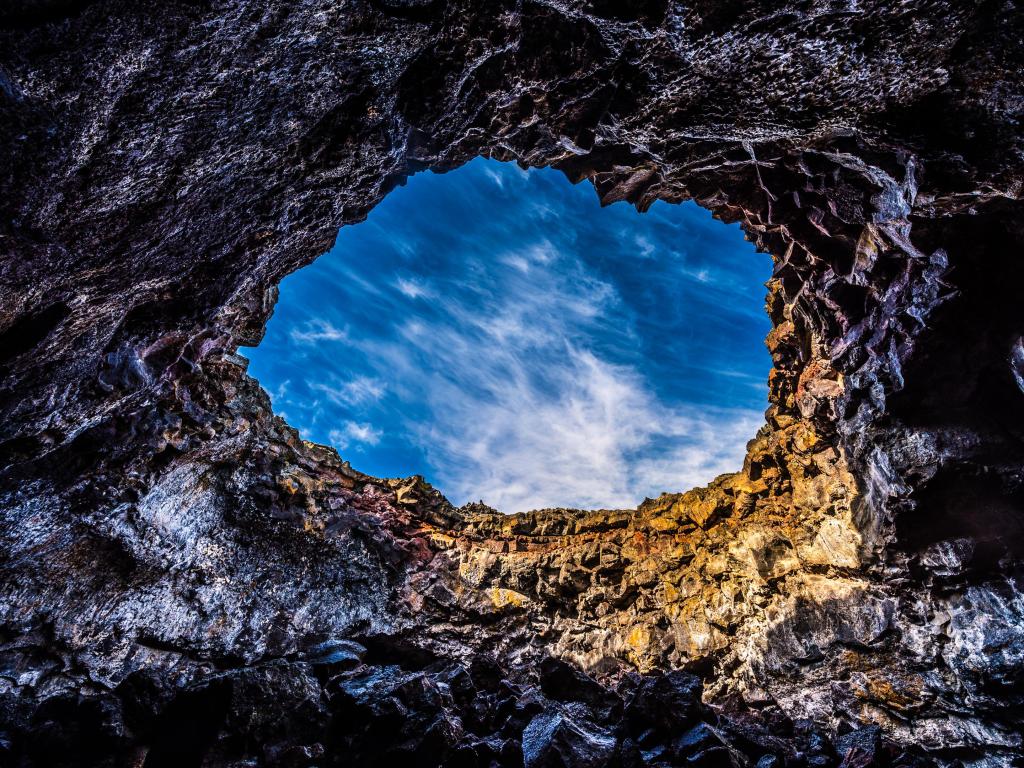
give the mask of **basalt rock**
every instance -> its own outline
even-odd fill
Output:
[[[178,0],[154,5],[118,0],[20,0],[0,10],[0,496],[0,760],[13,765],[756,765],[760,766],[1015,765],[1024,760],[1024,547],[1024,324],[1020,312],[1024,20],[1016,2],[551,0],[481,3],[428,0]],[[282,278],[328,249],[339,226],[355,223],[414,171],[447,171],[479,155],[561,169],[571,180],[591,183],[604,203],[695,200],[744,230],[776,262],[768,293],[771,406],[737,473],[621,511],[543,510],[504,516],[479,504],[457,510],[421,479],[380,480],[357,473],[331,449],[305,442],[279,418],[235,351],[259,341]]]

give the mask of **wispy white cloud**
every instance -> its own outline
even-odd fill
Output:
[[[507,265],[512,267],[523,273],[528,273],[531,267],[530,261],[522,252],[513,252],[502,257],[502,261]]]
[[[710,270],[706,269],[688,270],[687,273],[691,277],[701,283],[707,283],[712,282],[713,278]]]
[[[504,175],[496,170],[488,166],[484,172],[487,178],[497,187],[502,190],[504,190],[506,184]]]
[[[411,299],[430,298],[434,296],[432,288],[424,281],[415,278],[399,276],[395,281],[395,286],[399,292]]]
[[[527,376],[495,377],[486,381],[488,397],[473,400],[459,399],[443,385],[432,393],[448,400],[443,416],[421,430],[419,438],[439,468],[442,486],[456,498],[481,499],[506,512],[549,506],[590,507],[633,507],[646,496],[688,488],[740,467],[745,443],[753,435],[764,417],[752,409],[709,409],[667,406],[654,396],[636,370],[607,363],[588,351],[568,349],[562,369],[554,376],[554,387],[537,385]]]
[[[315,382],[310,385],[311,390],[323,393],[330,401],[337,405],[350,406],[362,405],[378,399],[384,394],[385,386],[381,380],[366,376],[358,376],[348,380],[333,379],[332,383]]]
[[[271,397],[274,402],[283,402],[287,399],[288,391],[288,387],[290,383],[290,379],[285,379],[278,384],[270,393]]]
[[[347,421],[339,428],[329,431],[329,437],[332,443],[341,450],[362,445],[368,445],[372,446],[378,444],[383,433],[369,424],[352,421]]]
[[[279,386],[259,375],[307,438],[329,441],[369,461],[386,453],[397,456],[388,472],[424,473],[455,503],[481,499],[507,512],[544,506],[633,507],[646,496],[687,489],[740,467],[745,445],[763,421],[764,377],[749,375],[749,350],[737,354],[737,364],[714,353],[759,327],[764,315],[758,303],[736,299],[750,283],[747,264],[723,269],[719,260],[732,241],[715,240],[723,225],[674,207],[654,227],[638,230],[637,213],[624,203],[599,211],[591,187],[570,187],[559,174],[533,175],[485,162],[477,176],[445,175],[446,185],[412,198],[415,206],[389,208],[387,200],[358,231],[368,234],[362,244],[343,230],[334,253],[319,260],[304,285],[297,325],[274,336],[272,323],[264,349],[286,379]],[[687,399],[678,385],[697,383],[701,402],[728,402],[714,387],[752,393],[740,408],[708,407]],[[453,212],[442,205],[445,196],[459,201]]]
[[[518,165],[508,165],[497,167],[492,164],[486,164],[482,166],[482,174],[486,178],[500,191],[504,191],[508,188],[515,187],[522,187],[528,176],[528,172],[518,167]]]
[[[544,506],[597,507],[633,507],[646,496],[705,483],[724,471],[739,469],[746,440],[753,436],[763,417],[751,409],[710,409],[662,402],[636,365],[611,362],[588,345],[594,336],[606,337],[612,330],[628,338],[634,329],[617,327],[616,314],[624,311],[616,289],[546,240],[504,253],[499,261],[504,265],[493,284],[484,283],[472,264],[437,288],[447,297],[442,318],[414,317],[397,322],[395,336],[354,341],[379,372],[386,371],[402,401],[423,403],[427,416],[407,420],[403,427],[428,458],[439,486],[456,501],[482,499],[507,513]]]
[[[312,345],[322,342],[343,342],[348,340],[348,330],[334,326],[331,322],[322,318],[315,318],[304,323],[302,327],[292,329],[290,333],[291,340],[295,343],[305,345]]]
[[[640,258],[647,259],[656,256],[657,248],[650,238],[642,234],[636,234],[633,239],[636,247],[635,255]]]

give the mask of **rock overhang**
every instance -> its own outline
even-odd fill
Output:
[[[361,730],[343,736],[356,755],[375,755],[386,701],[407,708],[404,738],[439,756],[468,750],[479,760],[604,759],[608,738],[618,759],[681,760],[698,753],[678,738],[703,724],[718,731],[693,749],[833,757],[816,734],[790,727],[789,746],[763,740],[742,712],[726,723],[695,711],[686,723],[653,723],[650,701],[686,700],[689,682],[657,674],[684,668],[702,674],[709,702],[744,702],[749,711],[813,719],[822,736],[877,722],[890,740],[945,756],[967,753],[1007,761],[1019,748],[1021,604],[1015,543],[988,531],[1019,526],[1021,442],[1012,355],[1022,330],[1011,301],[1020,235],[1020,17],[1011,5],[798,4],[769,11],[757,3],[630,4],[628,12],[598,4],[511,3],[485,14],[468,3],[180,3],[153,10],[100,1],[59,13],[32,4],[2,36],[6,157],[3,326],[13,339],[3,373],[4,627],[12,677],[10,729],[17,756],[44,762],[43,723],[72,747],[80,723],[105,723],[100,752],[170,749],[152,729],[177,717],[172,702],[191,696],[216,710],[220,729],[199,746],[213,760],[233,760],[232,734],[247,733],[269,761],[338,748],[323,733],[239,719],[268,700],[288,700],[288,711],[357,712]],[[304,443],[274,415],[233,349],[259,336],[281,277],[326,250],[338,225],[358,220],[391,187],[416,168],[451,168],[479,154],[563,169],[572,179],[590,179],[605,202],[693,198],[745,229],[777,262],[769,296],[772,406],[741,470],[707,487],[615,513],[539,512],[508,518],[452,506],[416,480],[395,485],[356,474],[331,451]],[[550,691],[534,706],[529,688],[550,656],[564,659],[616,688],[611,708]],[[361,668],[333,677],[305,672],[304,649],[347,638],[370,649]],[[486,717],[470,725],[456,690],[493,696],[521,714],[507,733]],[[643,728],[662,734],[643,746]]]

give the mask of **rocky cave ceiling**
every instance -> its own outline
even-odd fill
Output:
[[[1024,345],[1019,311],[1024,23],[1016,2],[557,0],[481,3],[428,0],[182,0],[155,5],[121,0],[17,0],[0,10],[0,281],[0,595],[0,760],[13,765],[709,765],[1021,765],[1024,627],[1021,563]],[[454,508],[421,481],[381,481],[355,473],[331,450],[304,442],[277,417],[234,350],[259,340],[282,278],[328,249],[339,226],[357,221],[412,171],[452,169],[478,155],[557,169],[593,184],[604,202],[694,199],[726,221],[738,221],[777,265],[769,289],[770,409],[737,474],[621,512],[546,510],[506,517],[480,507]]]

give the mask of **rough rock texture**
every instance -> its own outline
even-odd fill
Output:
[[[1022,764],[1024,721],[1024,321],[1020,314],[1024,18],[1013,0],[714,0],[550,0],[480,3],[433,0],[181,0],[152,4],[113,0],[16,0],[0,9],[0,515],[0,760],[15,765],[749,765]],[[771,406],[740,473],[621,512],[548,510],[505,517],[485,508],[454,509],[420,480],[381,481],[355,473],[329,449],[303,442],[276,416],[234,350],[258,342],[281,278],[328,249],[338,226],[356,222],[410,172],[451,169],[480,153],[589,180],[605,202],[694,199],[744,228],[777,261],[768,296]]]

